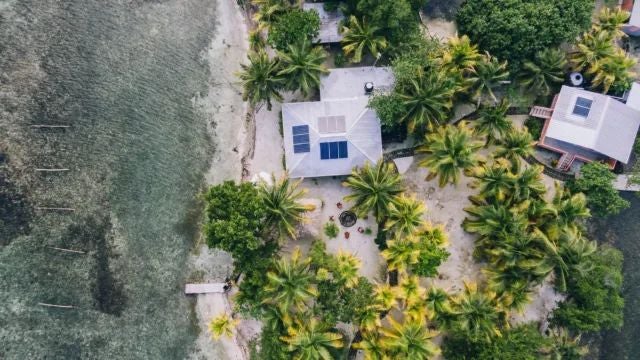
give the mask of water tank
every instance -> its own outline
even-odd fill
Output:
[[[571,85],[575,87],[579,87],[583,85],[584,81],[584,78],[582,74],[578,72],[572,72],[569,76],[569,78]]]
[[[366,82],[364,85],[364,90],[366,95],[368,95],[372,94],[374,89],[374,85],[373,82]]]

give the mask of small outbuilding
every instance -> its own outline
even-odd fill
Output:
[[[568,170],[576,159],[584,162],[601,161],[607,163],[612,169],[617,161],[628,164],[640,124],[640,84],[634,83],[625,100],[585,90],[581,88],[563,86],[560,92],[554,99],[550,108],[535,106],[529,115],[545,119],[544,127],[537,145],[561,155],[556,168],[564,171]]]
[[[303,7],[304,11],[313,10],[318,13],[320,20],[320,28],[318,36],[314,41],[321,43],[336,43],[342,41],[342,35],[340,32],[341,21],[345,18],[342,12],[339,8],[334,11],[326,11],[323,3],[314,3],[304,2]]]
[[[311,102],[285,103],[282,107],[283,131],[286,168],[292,178],[311,177],[337,176],[350,174],[353,167],[362,166],[367,162],[376,163],[382,156],[381,124],[374,110],[368,108],[368,102],[371,94],[376,90],[388,88],[392,85],[394,80],[392,72],[388,68],[374,67],[332,69],[328,75],[322,78],[320,87],[321,101]]]

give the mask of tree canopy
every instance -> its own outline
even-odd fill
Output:
[[[457,22],[461,33],[469,36],[473,42],[478,44],[481,49],[487,51],[502,60],[507,60],[513,69],[519,68],[524,60],[532,59],[537,52],[546,48],[557,46],[564,41],[571,40],[590,26],[592,12],[594,4],[592,0],[466,0],[457,15]]]
[[[310,41],[317,36],[320,26],[320,19],[317,11],[305,11],[296,7],[278,16],[275,20],[270,29],[267,41],[274,48],[281,51],[287,50],[289,45],[298,44],[306,40]]]
[[[629,206],[629,202],[623,199],[619,194],[617,190],[613,188],[612,182],[615,178],[615,176],[606,165],[598,162],[592,162],[581,167],[580,176],[569,184],[569,188],[575,192],[583,192],[587,197],[587,203],[589,208],[594,216],[603,217],[616,214]]]

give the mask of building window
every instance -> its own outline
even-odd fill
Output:
[[[328,133],[343,133],[346,131],[345,116],[323,116],[318,118],[318,129],[321,134]]]
[[[588,99],[581,97],[577,97],[575,105],[573,110],[573,114],[584,118],[588,117],[593,100]]]
[[[293,140],[293,147],[294,153],[303,153],[310,152],[309,135],[309,127],[306,125],[302,125],[298,126],[292,126]]]
[[[320,156],[322,160],[330,159],[334,159],[347,158],[348,156],[348,149],[346,141],[340,141],[338,142],[330,142],[320,143]]]

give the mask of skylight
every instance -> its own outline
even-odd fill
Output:
[[[320,133],[341,133],[346,131],[345,116],[322,116],[318,118],[318,129]]]
[[[293,142],[293,147],[294,153],[303,153],[310,152],[309,135],[309,129],[308,125],[302,125],[298,126],[292,126]]]
[[[588,99],[581,97],[576,98],[576,102],[573,110],[573,114],[582,117],[587,118],[589,114],[593,100]]]
[[[328,142],[320,143],[320,150],[321,160],[333,159],[348,158],[348,149],[346,141],[340,141],[338,142]]]

